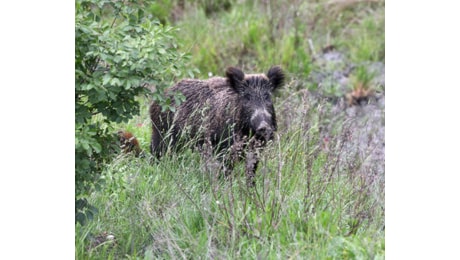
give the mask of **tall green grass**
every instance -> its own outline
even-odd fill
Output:
[[[222,171],[215,165],[217,161],[201,155],[190,148],[181,153],[173,153],[154,163],[145,158],[121,156],[106,168],[101,177],[104,182],[103,189],[93,193],[89,199],[90,203],[99,208],[97,219],[86,226],[76,228],[76,258],[100,259],[125,258],[169,259],[174,258],[204,258],[285,259],[289,258],[310,259],[372,259],[384,258],[384,177],[364,173],[359,170],[364,159],[358,153],[350,154],[345,152],[346,134],[352,123],[341,118],[331,119],[327,124],[322,120],[330,111],[326,104],[320,110],[296,99],[288,101],[291,108],[297,106],[299,116],[293,114],[289,128],[278,134],[276,140],[261,152],[261,159],[254,189],[246,187],[244,162],[237,165],[230,180],[220,177]],[[331,127],[331,140],[326,148],[319,132],[319,127]],[[111,234],[116,238],[100,244],[94,242],[99,234]],[[139,138],[148,138],[141,134]]]

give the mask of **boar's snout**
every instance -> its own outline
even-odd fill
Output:
[[[273,128],[267,123],[268,122],[262,121],[259,125],[256,130],[256,137],[261,140],[266,142],[273,139],[274,132]]]

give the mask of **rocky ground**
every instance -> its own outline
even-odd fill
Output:
[[[320,134],[325,147],[329,149],[333,145],[340,145],[342,167],[354,167],[353,171],[369,176],[377,177],[384,182],[385,168],[385,64],[380,62],[367,62],[359,64],[355,64],[347,60],[344,54],[331,47],[316,57],[314,61],[316,66],[311,72],[307,84],[314,87],[308,89],[302,88],[282,102],[287,104],[281,106],[280,117],[285,128],[295,123],[296,118],[303,118],[306,132],[311,126],[308,121],[313,122],[313,109],[318,113],[317,117]],[[347,96],[352,90],[358,67],[364,68],[367,72],[370,79],[366,86],[373,90],[359,102],[353,103]],[[300,112],[292,113],[290,106],[301,107]]]

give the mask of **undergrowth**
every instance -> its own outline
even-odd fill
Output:
[[[99,207],[97,219],[86,226],[77,228],[77,258],[114,258],[123,257],[155,259],[172,258],[210,258],[277,259],[281,258],[344,259],[383,259],[385,246],[384,239],[384,175],[378,171],[366,169],[365,163],[369,155],[357,151],[350,154],[349,135],[355,123],[342,115],[324,120],[333,109],[326,103],[310,106],[303,97],[289,100],[290,106],[297,107],[298,115],[279,113],[291,122],[262,153],[259,169],[256,176],[256,187],[252,189],[246,186],[244,163],[237,164],[230,180],[223,178],[219,168],[212,165],[212,161],[189,148],[180,153],[172,153],[151,164],[148,159],[122,155],[106,168],[102,176],[104,183],[102,190],[93,193],[88,200]],[[114,236],[113,240],[103,239],[100,245],[96,239],[100,234]],[[139,140],[149,140],[148,133],[139,132]],[[322,136],[329,136],[327,143]]]

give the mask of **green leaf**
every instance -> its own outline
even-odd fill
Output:
[[[103,85],[107,85],[112,78],[110,74],[109,75],[108,73],[104,75],[103,78],[103,83],[102,83]]]
[[[88,203],[86,199],[82,198],[84,199],[79,199],[75,201],[75,207],[76,209],[80,209],[80,210],[86,207]]]
[[[81,212],[77,212],[75,218],[76,223],[80,223],[81,226],[82,224],[82,226],[86,224],[86,218],[85,214],[84,214]]]
[[[113,85],[117,86],[121,86],[121,81],[117,78],[113,78],[110,80],[110,84]]]
[[[194,76],[193,71],[189,70],[187,72],[190,78],[194,78]]]
[[[126,90],[130,89],[132,85],[131,86],[131,81],[129,80],[127,80],[124,87]]]
[[[80,89],[85,91],[93,89],[95,86],[91,83],[87,83],[89,84],[82,84],[80,85]]]

